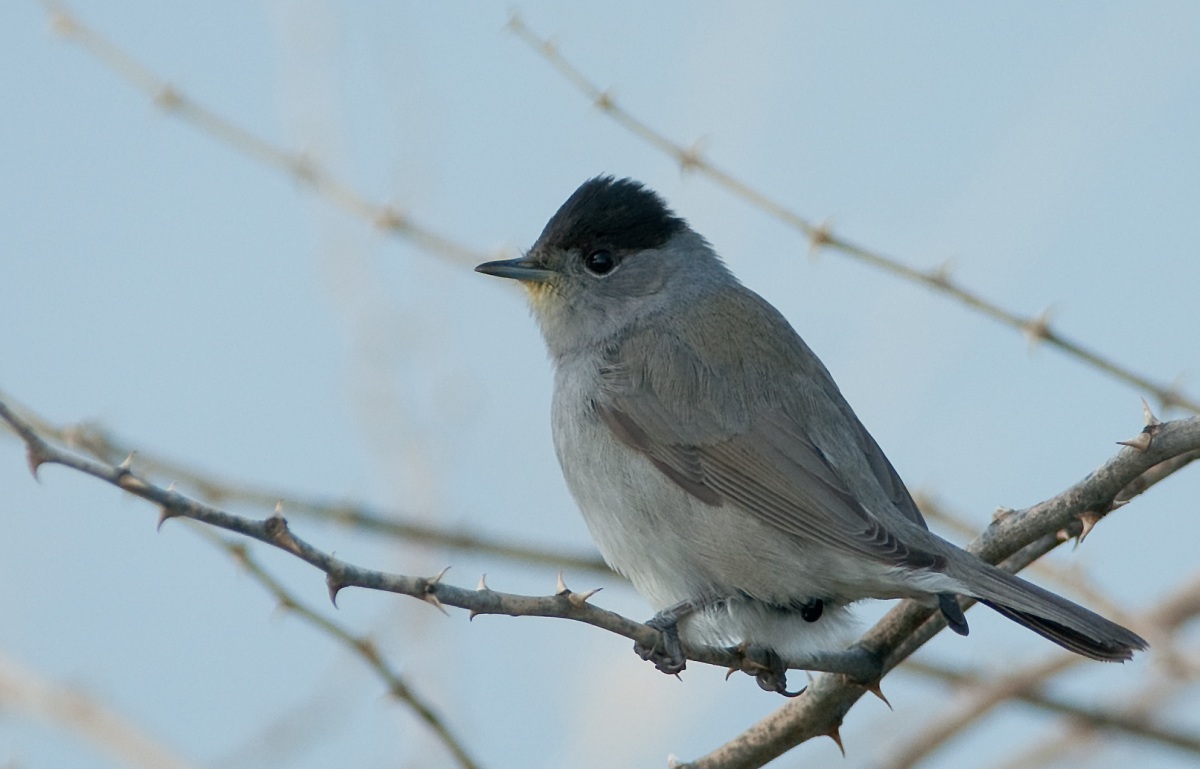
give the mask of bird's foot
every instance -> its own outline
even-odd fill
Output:
[[[664,609],[644,624],[659,631],[659,641],[651,648],[635,642],[634,651],[644,660],[651,661],[659,671],[671,675],[681,672],[686,666],[686,658],[683,652],[678,630],[679,612]]]
[[[788,668],[783,659],[772,649],[743,642],[740,646],[731,649],[739,661],[740,667],[733,668],[729,671],[740,670],[754,677],[759,686],[766,691],[773,692],[792,698],[803,694],[807,687],[794,692],[788,691],[786,676]]]

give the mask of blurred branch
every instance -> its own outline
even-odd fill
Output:
[[[1033,705],[1047,712],[1067,717],[1068,722],[1086,724],[1091,735],[1100,730],[1118,731],[1200,755],[1200,737],[1151,723],[1146,707],[1102,708],[1070,701],[1041,691],[1049,679],[1085,660],[1075,655],[1060,652],[1054,658],[1002,677],[994,678],[918,660],[908,659],[902,668],[953,684],[969,695],[968,702],[959,702],[939,719],[932,720],[906,739],[904,745],[888,751],[888,760],[880,764],[880,769],[909,769],[999,705],[1013,699]],[[1162,698],[1162,693],[1156,688],[1146,694],[1157,700]]]
[[[384,681],[391,696],[407,705],[435,734],[464,769],[477,769],[478,765],[430,704],[412,690],[410,686],[379,652],[375,644],[368,638],[355,635],[340,624],[320,613],[294,596],[253,558],[245,544],[227,540],[207,528],[198,528],[199,532],[213,545],[227,552],[277,600],[280,607],[294,614],[340,642],[358,656]]]
[[[0,415],[25,442],[32,472],[44,464],[57,464],[88,474],[160,506],[161,521],[181,516],[232,531],[281,549],[325,572],[331,598],[346,587],[356,586],[417,597],[441,609],[445,604],[469,610],[472,617],[482,614],[557,617],[591,624],[653,648],[659,640],[656,630],[587,603],[592,593],[574,593],[561,583],[555,595],[539,597],[502,593],[490,589],[482,581],[474,591],[441,582],[444,572],[429,578],[372,571],[344,562],[296,537],[280,513],[258,521],[229,514],[152,483],[133,472],[131,457],[117,465],[82,457],[48,444],[31,425],[0,400]],[[1023,511],[1012,511],[994,521],[967,549],[988,561],[1016,570],[1062,543],[1064,533],[1081,537],[1114,506],[1149,487],[1143,476],[1149,471],[1154,481],[1167,477],[1163,469],[1168,460],[1200,449],[1200,416],[1161,424],[1148,413],[1146,428],[1121,452],[1083,480],[1053,498]],[[720,767],[758,767],[809,738],[823,735],[836,736],[843,716],[867,689],[840,675],[819,675],[804,697],[797,698],[734,740],[689,766],[705,769]],[[893,668],[945,626],[929,608],[904,600],[863,637],[861,643],[884,658],[884,671]],[[738,661],[731,651],[712,648],[686,648],[689,660],[728,667]]]
[[[1051,327],[1046,312],[1029,317],[1008,310],[954,281],[945,265],[926,270],[911,267],[893,258],[834,234],[827,224],[815,224],[706,159],[697,145],[685,147],[659,132],[618,104],[611,91],[599,87],[562,55],[554,41],[537,36],[515,12],[509,20],[509,29],[543,58],[602,112],[632,134],[678,162],[682,170],[700,172],[730,193],[796,230],[809,239],[812,251],[827,248],[907,281],[931,289],[1020,332],[1033,341],[1043,341],[1064,353],[1155,398],[1163,409],[1177,407],[1200,414],[1200,403],[1175,387],[1156,382],[1065,336]]]
[[[50,16],[52,27],[62,38],[78,45],[119,77],[148,96],[155,107],[188,123],[222,143],[255,161],[283,172],[354,216],[367,221],[386,233],[405,238],[420,248],[455,263],[472,267],[492,256],[467,247],[416,221],[406,213],[393,206],[371,202],[325,168],[315,159],[300,152],[283,149],[227,119],[191,98],[177,87],[162,79],[115,44],[82,22],[63,5],[55,0],[40,0]]]
[[[102,750],[120,764],[141,769],[188,769],[192,766],[146,735],[143,731],[114,712],[105,704],[76,689],[47,681],[9,659],[0,655],[0,709],[11,713],[36,716],[80,737]]]
[[[598,556],[564,549],[547,549],[485,536],[462,529],[440,527],[350,501],[331,501],[301,498],[289,492],[227,481],[176,462],[137,450],[138,467],[146,472],[193,488],[201,498],[213,504],[236,502],[271,510],[281,502],[289,513],[328,523],[343,524],[365,532],[393,537],[406,543],[480,553],[530,564],[546,565],[561,569],[599,574],[618,578]],[[60,426],[22,409],[22,416],[40,435],[51,437],[67,446],[114,465],[135,452],[133,448],[116,439],[107,431],[93,425],[80,424]],[[0,400],[9,400],[1,391]]]

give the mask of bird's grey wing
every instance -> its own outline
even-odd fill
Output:
[[[695,430],[676,427],[673,421],[679,418],[653,391],[643,388],[635,394],[617,396],[596,405],[599,416],[622,442],[646,456],[660,471],[692,495],[710,505],[730,505],[802,540],[817,542],[835,551],[862,556],[891,565],[939,570],[945,565],[943,556],[905,543],[879,516],[866,508],[854,495],[840,473],[799,422],[777,407],[750,414],[744,429],[706,441],[687,440],[684,434]],[[700,412],[704,404],[691,403]]]
[[[862,448],[870,468],[876,479],[896,509],[911,521],[924,529],[929,528],[907,488],[893,466],[877,443],[843,400],[844,417],[855,426],[858,436],[858,445]]]

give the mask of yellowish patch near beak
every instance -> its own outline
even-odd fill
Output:
[[[551,300],[551,296],[554,292],[554,288],[549,282],[535,281],[521,281],[527,293],[530,304],[535,312],[541,312]]]

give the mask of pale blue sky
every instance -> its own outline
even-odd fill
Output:
[[[444,523],[581,551],[591,547],[555,464],[548,427],[550,376],[540,339],[517,290],[379,233],[301,186],[164,113],[78,48],[55,38],[39,5],[22,0],[0,6],[0,389],[55,421],[97,420],[134,445],[229,477],[326,497],[351,497]],[[1022,314],[1050,308],[1059,330],[1152,377],[1200,394],[1197,297],[1200,284],[1200,6],[1191,3],[979,4],[534,4],[517,6],[526,22],[648,124],[686,144],[700,139],[710,160],[841,235],[924,269],[951,260],[957,279]],[[175,4],[128,1],[79,5],[80,17],[190,96],[273,143],[310,151],[357,191],[481,252],[526,247],[574,187],[599,172],[635,176],[657,190],[719,249],[742,280],[778,306],[823,359],[911,487],[931,491],[982,527],[997,505],[1028,506],[1078,480],[1141,428],[1139,393],[936,295],[826,252],[810,261],[804,238],[633,137],[600,113],[505,27],[509,5],[296,2]],[[0,655],[104,699],[197,766],[449,766],[424,732],[341,647],[278,612],[260,588],[181,525],[154,532],[154,509],[55,467],[34,485],[15,442],[0,439]],[[373,634],[488,767],[663,765],[668,752],[692,759],[782,704],[745,679],[722,683],[720,670],[690,669],[680,684],[636,660],[624,640],[562,622],[442,614],[413,601],[358,592],[343,595],[338,618]],[[1083,567],[1115,601],[1144,609],[1195,570],[1193,526],[1200,480],[1190,471],[1104,522],[1082,548],[1055,561]],[[420,574],[454,564],[446,579],[519,592],[549,592],[556,574],[468,553],[428,553],[304,522],[307,538],[361,565]],[[896,712],[865,700],[847,718],[845,763],[828,740],[805,746],[785,761],[865,767],[950,699],[936,687],[899,673],[884,684]],[[1001,669],[1053,653],[1049,644],[992,616],[972,611],[972,636],[939,638],[928,653]],[[0,761],[29,766],[110,767],[103,755],[23,716],[0,713]],[[1048,732],[1045,716],[1008,707],[980,734],[951,744],[928,765],[951,767]],[[1084,666],[1062,691],[1078,698],[1136,691],[1153,672],[1146,657],[1123,667]],[[304,565],[264,552],[264,561],[301,596],[324,608],[324,581]],[[1164,769],[1193,765],[1188,756],[1122,739],[1109,761]],[[618,581],[566,574],[572,587],[607,586],[600,603],[638,618],[650,609]],[[295,747],[276,762],[246,746],[275,720]],[[1196,695],[1171,720],[1200,730]]]

